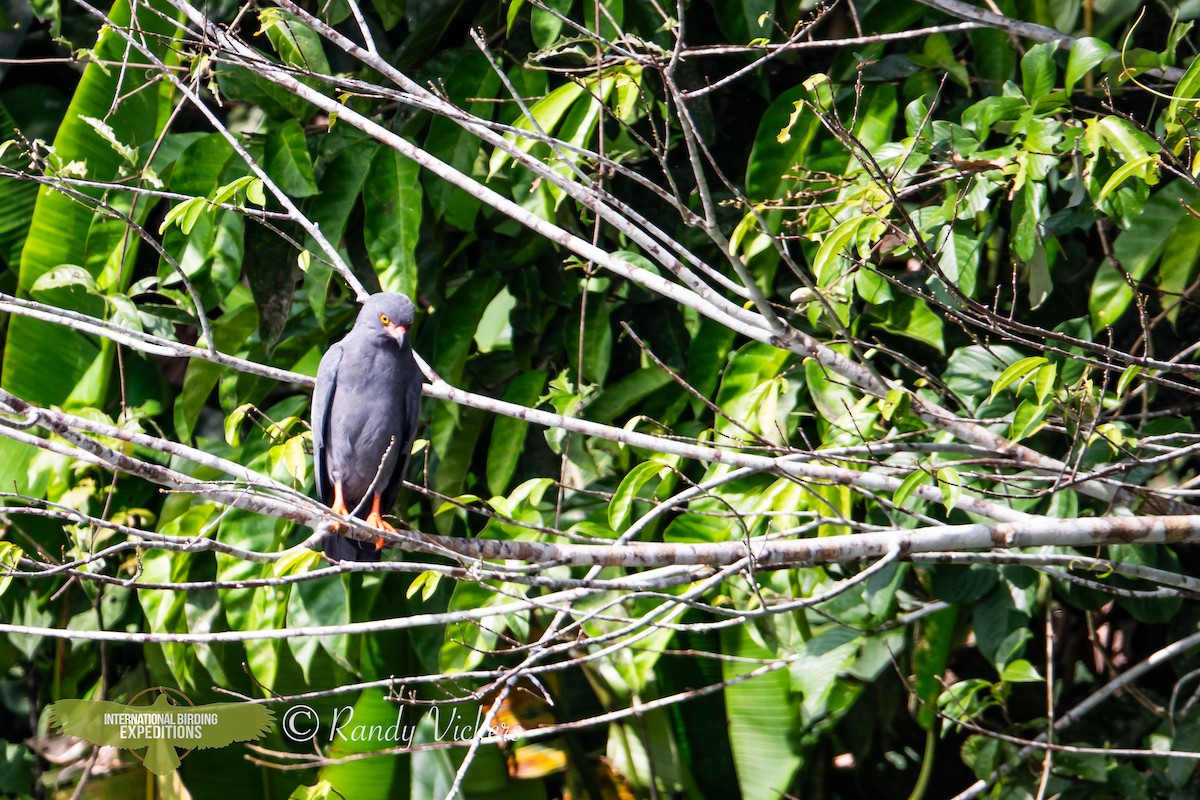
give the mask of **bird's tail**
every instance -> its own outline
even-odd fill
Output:
[[[324,539],[323,548],[325,554],[333,560],[359,562],[379,562],[381,558],[381,550],[372,542],[357,540],[337,535],[329,535]]]

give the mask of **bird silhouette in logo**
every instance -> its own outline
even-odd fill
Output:
[[[49,707],[49,723],[60,731],[101,745],[133,750],[147,749],[142,763],[155,775],[167,775],[181,765],[175,749],[212,748],[225,747],[235,741],[256,740],[270,731],[274,712],[262,705],[247,703],[224,703],[187,707],[174,705],[164,692],[150,705],[131,705],[101,700],[60,700]]]

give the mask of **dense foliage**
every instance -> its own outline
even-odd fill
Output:
[[[293,742],[281,727],[257,746],[194,751],[158,790],[180,796],[354,797],[589,798],[965,797],[1166,798],[1190,796],[1197,748],[1195,559],[1181,543],[1200,537],[1193,509],[1200,241],[1200,39],[1192,28],[1200,3],[905,0],[655,2],[651,0],[343,0],[303,4],[117,0],[111,8],[13,0],[0,14],[0,306],[3,342],[0,412],[0,792],[68,797],[85,773],[82,797],[143,791],[142,767],[68,744],[46,725],[45,706],[62,697],[128,697],[161,684],[206,703],[237,695],[316,710],[323,739]],[[350,327],[362,294],[404,291],[419,305],[414,344],[431,368],[422,432],[395,516],[408,540],[375,569],[333,567],[311,548],[323,517],[312,500],[309,388],[322,352]],[[330,736],[350,707],[355,725],[416,725],[408,742]],[[490,723],[523,729],[504,747],[480,738]]]

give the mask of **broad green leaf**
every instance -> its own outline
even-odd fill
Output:
[[[954,50],[945,34],[937,33],[925,38],[922,49],[923,55],[937,67],[944,71],[954,82],[967,89],[971,89],[969,73],[966,67],[957,57]]]
[[[318,190],[313,171],[312,162],[303,128],[297,120],[290,119],[270,133],[266,145],[266,168],[269,175],[284,193],[294,198],[301,198],[316,194]]]
[[[648,366],[640,369],[609,385],[587,406],[587,416],[597,422],[611,423],[645,400],[650,395],[673,382],[671,376],[657,366]]]
[[[479,324],[488,306],[495,296],[500,283],[500,276],[494,273],[478,275],[462,285],[448,297],[444,307],[434,314],[430,320],[436,323],[432,364],[437,373],[453,384],[459,383]]]
[[[564,24],[561,17],[567,15],[573,4],[573,0],[548,0],[544,3],[545,9],[536,6],[531,9],[531,30],[534,41],[538,48],[544,49],[550,47],[558,38]]]
[[[1130,384],[1144,369],[1140,365],[1132,364],[1123,371],[1117,383],[1116,394],[1118,398],[1122,397]]]
[[[60,267],[43,274],[36,280],[31,288],[31,292],[37,293],[59,288],[67,287],[78,288],[90,293],[99,293],[100,289],[94,277],[82,267],[72,265]]]
[[[1054,43],[1042,43],[1029,48],[1021,59],[1020,65],[1022,76],[1022,90],[1025,97],[1032,103],[1049,94],[1054,87],[1057,74],[1054,58],[1057,48]]]
[[[185,236],[190,235],[200,215],[210,208],[209,202],[204,197],[196,197],[179,203],[172,207],[165,216],[159,230],[160,235],[171,225],[176,223]]]
[[[791,785],[794,774],[803,762],[796,736],[804,722],[798,711],[799,700],[792,691],[792,681],[786,669],[780,669],[727,687],[724,693],[729,737],[742,796],[746,798],[776,798]],[[729,680],[749,672],[765,660],[781,656],[755,641],[745,624],[734,628],[725,628],[720,631],[721,652],[739,659],[721,661],[723,678]]]
[[[1185,296],[1189,287],[1195,279],[1200,265],[1200,220],[1189,213],[1182,216],[1176,225],[1164,249],[1158,271],[1158,288],[1162,291],[1167,318],[1174,324],[1178,324],[1181,311],[1187,307]]]
[[[913,689],[918,700],[915,710],[916,721],[924,730],[933,730],[938,721],[937,704],[944,685],[945,672],[955,641],[955,626],[958,616],[958,607],[951,606],[926,617],[919,626],[912,653],[913,673]]]
[[[883,315],[879,323],[884,330],[916,340],[942,352],[945,345],[942,318],[933,312],[925,300],[907,295],[897,297],[894,302],[885,305],[877,312]]]
[[[1027,182],[1016,195],[1012,210],[1012,227],[1013,249],[1018,259],[1027,264],[1032,258],[1041,241],[1040,227],[1042,220],[1043,207],[1046,199],[1046,187],[1041,183]]]
[[[319,180],[319,193],[305,203],[304,209],[309,218],[335,247],[339,247],[350,218],[366,186],[370,167],[379,146],[373,140],[363,138],[354,140],[338,149]],[[324,253],[314,240],[306,238],[306,249],[322,257],[312,261],[306,273],[305,284],[308,289],[308,301],[320,324],[324,325],[328,287],[332,274],[331,268],[324,263]]]
[[[1047,358],[1040,356],[1034,356],[1021,359],[1007,367],[993,383],[989,397],[989,401],[1010,385],[1050,362]]]
[[[236,447],[242,443],[241,430],[241,425],[250,410],[254,408],[253,404],[247,403],[241,405],[226,417],[224,428],[226,442],[231,446]]]
[[[194,360],[189,362],[184,378],[183,390],[175,401],[174,416],[176,428],[180,441],[190,442],[194,433],[194,427],[202,409],[223,371],[221,366],[208,361]],[[257,327],[257,309],[250,303],[228,312],[213,322],[213,338],[218,350],[225,353],[236,353],[243,345],[248,337]]]
[[[954,467],[941,467],[937,472],[937,480],[939,489],[941,493],[944,507],[947,513],[951,512],[957,504],[962,494],[963,487],[961,475]]]
[[[293,627],[341,625],[350,622],[350,602],[345,581],[335,578],[303,581],[292,585],[287,604],[286,624]],[[332,636],[288,638],[288,645],[306,680],[312,680],[319,669],[316,660],[320,651],[324,651],[337,663],[347,669],[351,669],[349,658],[352,637],[343,634]],[[288,574],[301,574],[324,566],[321,555],[315,551],[301,552],[290,565]]]
[[[286,65],[305,71],[327,76],[332,71],[323,50],[321,37],[307,25],[295,16],[278,8],[268,7],[259,11],[260,33],[265,33],[272,46]]]
[[[105,26],[93,49],[95,56],[84,69],[65,116],[54,137],[55,154],[62,160],[86,162],[88,179],[102,181],[117,178],[127,162],[81,117],[103,118],[119,141],[146,154],[167,120],[156,90],[140,90],[154,74],[142,68],[146,60],[128,47],[116,32]],[[46,405],[63,402],[74,390],[81,405],[102,406],[106,399],[108,364],[113,352],[111,347],[99,348],[91,339],[65,327],[14,315],[8,322],[5,338],[0,385],[20,398]],[[64,264],[90,265],[87,235],[94,217],[90,207],[43,187],[39,193],[20,258],[19,289],[27,293],[41,275]],[[139,6],[137,25],[146,35],[151,51],[171,65],[176,61],[169,48],[176,28],[166,3]],[[0,484],[10,487],[26,485],[26,470],[34,451],[7,439],[0,441]],[[128,26],[131,12],[127,0],[118,0],[107,13],[114,26]],[[128,57],[131,69],[112,69],[97,62],[119,62]],[[132,256],[137,248],[137,236],[120,244]],[[153,204],[148,201],[140,206],[138,217],[143,218]],[[91,187],[82,191],[98,197],[102,190]],[[104,261],[108,254],[90,253],[97,260]],[[131,270],[123,276],[128,284]]]
[[[1013,422],[1010,428],[1009,439],[1014,442],[1020,441],[1034,434],[1045,425],[1044,418],[1050,409],[1050,405],[1037,403],[1025,400],[1018,405]]]
[[[567,82],[536,103],[529,107],[529,117],[522,117],[515,122],[514,127],[526,131],[535,132],[539,127],[543,134],[553,134],[559,122],[567,112],[584,94],[583,83]],[[494,177],[512,157],[505,151],[498,148],[493,151],[489,164],[488,179]],[[537,139],[524,137],[514,134],[506,134],[505,139],[514,143],[522,151],[528,153],[537,142]],[[585,102],[591,102],[589,97]]]
[[[1037,372],[1035,379],[1035,391],[1039,404],[1044,404],[1050,396],[1055,384],[1057,377],[1057,366],[1053,363],[1042,366]]]
[[[1098,269],[1089,293],[1089,309],[1092,321],[1096,328],[1101,329],[1113,324],[1124,312],[1133,298],[1133,294],[1125,275],[1112,264],[1111,260],[1105,258]]]
[[[603,385],[610,366],[613,343],[612,324],[610,320],[611,307],[606,297],[597,293],[590,293],[587,298],[586,314],[583,321],[582,374],[584,382]],[[578,376],[581,366],[578,362],[580,351],[580,324],[576,313],[576,320],[566,326],[564,341],[572,368]]]
[[[1091,37],[1081,37],[1072,44],[1065,75],[1064,86],[1068,93],[1072,91],[1075,85],[1086,73],[1106,59],[1112,51],[1112,47],[1104,41]]]
[[[1025,659],[1021,658],[1006,664],[1001,674],[1001,680],[1007,683],[1024,683],[1043,682],[1044,678],[1030,662]]]
[[[915,468],[904,480],[898,488],[893,492],[892,503],[898,507],[903,507],[904,502],[910,497],[917,487],[931,482],[933,478],[927,470],[920,468]]]
[[[473,669],[481,663],[487,651],[495,648],[498,638],[508,627],[508,616],[496,615],[449,624],[438,658],[439,668],[449,674]],[[509,604],[515,599],[525,596],[529,589],[529,585],[503,584],[500,592],[494,587],[481,583],[457,582],[450,603],[449,610],[480,609]]]
[[[584,23],[588,30],[599,34],[604,40],[615,40],[623,34],[624,10],[624,0],[599,0],[601,1],[583,5]]]
[[[843,222],[823,239],[813,262],[813,270],[817,277],[819,286],[828,287],[845,272],[845,258],[842,253],[848,245],[853,242],[859,228],[865,223],[872,221],[871,217],[864,215],[857,215]]]
[[[1158,184],[1158,174],[1159,156],[1155,154],[1149,154],[1132,161],[1125,163],[1115,171],[1105,183],[1095,200],[1097,204],[1103,202],[1106,197],[1126,180],[1135,175],[1139,177],[1148,185],[1152,186]]]
[[[22,548],[10,542],[0,540],[0,595],[4,594],[12,580],[11,574],[6,574],[18,569],[18,562],[24,555]]]
[[[362,691],[353,702],[339,702],[336,707],[342,711],[341,722],[347,726],[345,737],[334,736],[331,742],[326,740],[325,751],[333,760],[347,759],[339,763],[334,763],[321,767],[317,777],[335,788],[330,800],[334,798],[386,798],[415,796],[409,794],[410,766],[408,758],[381,758],[345,759],[353,754],[377,751],[382,747],[403,745],[403,740],[393,743],[366,736],[351,738],[349,732],[357,725],[364,731],[386,731],[398,723],[399,716],[396,701],[389,699],[387,690],[373,688]],[[416,725],[418,717],[405,714],[399,725]],[[327,727],[321,731],[328,734]]]
[[[1197,108],[1200,101],[1200,59],[1193,59],[1182,77],[1176,85],[1165,114],[1165,119],[1170,122],[1182,122],[1189,123],[1197,117]],[[1184,111],[1189,112],[1185,115],[1181,115]]]
[[[238,192],[244,190],[248,199],[257,196],[261,196],[263,185],[261,179],[251,176],[243,176],[218,188],[211,201],[215,204],[224,204],[234,198]],[[257,205],[264,205],[261,201]]]
[[[486,472],[488,489],[495,495],[503,494],[511,481],[524,448],[528,422],[507,416],[497,416],[493,423],[487,457]],[[504,400],[526,406],[534,406],[543,392],[547,379],[546,372],[535,370],[518,375],[505,391]]]
[[[416,250],[422,215],[422,193],[418,179],[419,169],[415,163],[390,148],[380,147],[373,157],[362,195],[364,212],[363,235],[372,266],[384,291],[399,292],[415,297],[417,293],[417,279]]]
[[[609,503],[608,516],[609,525],[612,531],[622,532],[633,510],[633,502],[637,497],[639,490],[649,482],[663,473],[668,468],[663,463],[656,461],[647,461],[639,464],[630,471],[621,482]]]
[[[465,112],[490,120],[496,105],[488,100],[495,96],[501,80],[480,52],[473,48],[451,51],[438,63],[439,83],[450,97],[471,99],[469,103],[461,103]],[[436,115],[430,122],[423,146],[428,152],[466,174],[481,178],[485,175],[484,164],[479,163],[479,138],[450,119]],[[434,216],[464,231],[472,231],[481,202],[465,191],[427,173],[423,178],[423,186]],[[520,1],[510,4],[510,11],[520,5]]]

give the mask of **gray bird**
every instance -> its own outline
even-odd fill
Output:
[[[320,500],[338,514],[352,514],[383,532],[396,530],[381,517],[395,503],[418,427],[422,378],[407,335],[414,318],[414,304],[405,294],[379,293],[367,298],[350,333],[326,352],[319,365],[312,407],[316,487]],[[379,561],[383,538],[371,543],[334,535],[324,539],[324,552],[332,559],[350,561]]]

